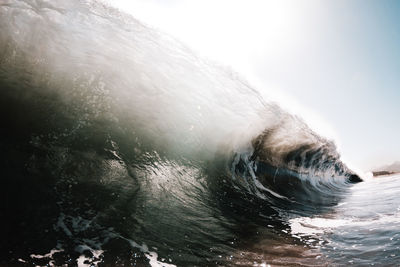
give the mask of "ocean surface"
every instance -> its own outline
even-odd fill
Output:
[[[259,92],[232,70],[200,58],[178,41],[99,1],[86,0],[54,1],[0,0],[0,197],[0,266],[348,266],[396,266],[400,260],[399,252],[400,206],[400,175],[363,180],[342,162],[334,141],[321,136],[301,119],[301,114],[290,114],[280,107],[279,103],[263,98]]]

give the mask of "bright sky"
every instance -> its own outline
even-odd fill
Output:
[[[237,71],[267,97],[273,97],[283,103],[290,111],[298,113],[315,129],[324,135],[335,138],[344,159],[353,167],[366,170],[395,161],[400,159],[400,1],[392,0],[337,0],[325,1],[311,0],[293,1],[279,0],[274,1],[258,0],[204,0],[200,1],[180,0],[108,0],[147,24],[170,34],[185,43],[203,56],[233,67]]]

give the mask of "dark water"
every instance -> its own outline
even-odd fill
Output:
[[[265,98],[233,72],[200,59],[177,41],[144,25],[123,13],[95,1],[0,1],[0,105],[1,189],[0,266],[56,265],[103,266],[252,266],[281,265],[285,266],[396,265],[398,258],[397,215],[399,204],[396,200],[398,177],[363,181],[342,162],[333,142],[318,135],[297,116],[289,114]]]

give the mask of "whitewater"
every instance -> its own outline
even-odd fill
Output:
[[[397,217],[399,204],[394,195],[398,193],[398,177],[364,181],[341,160],[334,141],[323,137],[306,125],[299,115],[290,114],[273,101],[263,98],[259,92],[232,70],[200,58],[177,40],[147,26],[130,16],[99,1],[86,0],[26,1],[2,0],[0,4],[0,61],[1,185],[2,207],[0,265],[5,266],[62,266],[240,266],[259,265],[310,266],[394,264],[398,260]],[[383,237],[393,238],[384,245]]]

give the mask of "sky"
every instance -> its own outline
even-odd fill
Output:
[[[124,11],[129,13],[149,26],[163,31],[175,37],[190,47],[198,54],[221,64],[230,66],[242,76],[268,99],[273,99],[293,113],[300,115],[315,130],[325,136],[334,139],[345,162],[354,168],[365,171],[400,160],[400,1],[392,0],[333,0],[329,1],[307,0],[204,0],[200,1],[180,0],[106,0]]]

